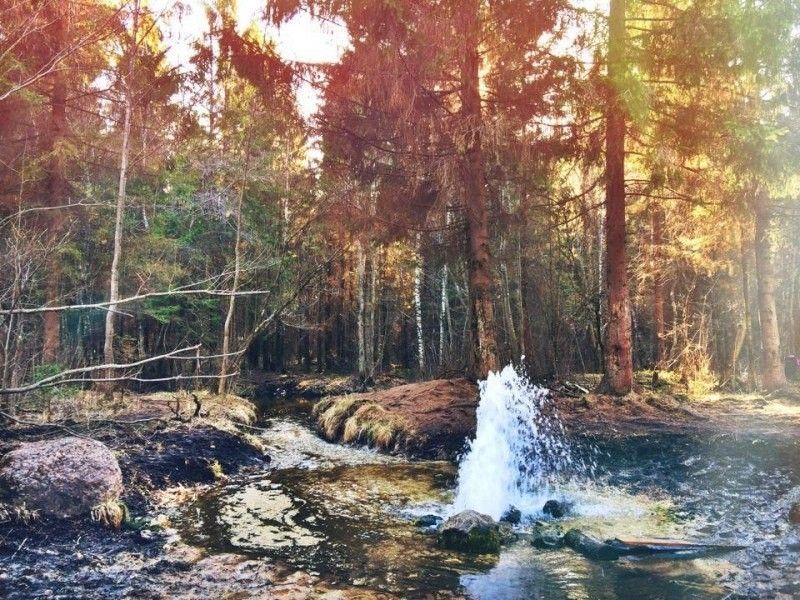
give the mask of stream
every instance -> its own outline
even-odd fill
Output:
[[[458,484],[457,467],[447,462],[413,461],[379,454],[370,450],[326,443],[313,434],[306,402],[287,399],[272,404],[263,412],[263,439],[273,460],[267,473],[238,477],[209,491],[184,509],[177,523],[185,541],[215,552],[234,552],[281,561],[324,579],[332,585],[351,585],[406,597],[531,598],[702,598],[799,596],[800,585],[800,535],[785,519],[791,502],[800,499],[800,455],[797,441],[784,437],[658,435],[619,439],[602,438],[571,440],[577,451],[593,455],[591,482],[565,478],[556,496],[576,502],[575,514],[552,524],[537,508],[526,510],[521,524],[515,527],[520,539],[503,547],[499,556],[469,556],[437,548],[434,532],[414,525],[418,516],[451,514]],[[713,557],[689,559],[624,559],[613,562],[593,562],[568,549],[538,550],[530,545],[530,534],[537,521],[566,529],[576,527],[601,539],[624,535],[674,537],[712,543],[748,546],[743,550]],[[529,498],[531,506],[542,506],[544,497]]]

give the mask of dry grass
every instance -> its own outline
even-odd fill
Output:
[[[129,512],[127,506],[122,502],[116,499],[107,499],[92,508],[91,513],[91,517],[92,521],[99,523],[105,527],[113,529],[120,529],[129,518]]]
[[[390,416],[384,408],[376,404],[369,403],[360,406],[352,416],[348,418],[345,424],[342,438],[345,443],[354,443],[359,442],[385,449],[389,449],[402,431],[402,423],[397,419]]]
[[[317,418],[317,422],[324,436],[330,440],[338,439],[343,432],[345,421],[366,401],[351,395],[327,398],[316,405],[313,410],[313,414]]]
[[[196,408],[192,396],[196,395],[201,404],[200,420],[216,425],[234,422],[252,424],[256,419],[255,407],[251,402],[239,396],[228,394],[224,399],[204,389],[192,392],[183,391],[173,392],[159,392],[147,394],[124,393],[115,395],[114,400],[110,402],[105,402],[102,393],[91,391],[80,391],[68,396],[54,398],[51,403],[51,421],[71,420],[82,422],[105,419],[112,420],[131,420],[147,418],[162,418],[166,420],[174,420],[176,411],[185,420],[190,420]]]
[[[364,399],[349,395],[324,399],[315,406],[314,411],[318,426],[326,438],[332,440],[340,440],[346,443],[360,443],[384,449],[391,449],[405,430],[403,421],[391,415],[382,406]]]
[[[28,525],[39,519],[39,511],[33,509],[29,509],[24,503],[16,505],[17,504],[0,503],[0,523],[11,522],[19,522]]]

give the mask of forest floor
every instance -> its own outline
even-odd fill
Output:
[[[106,443],[117,454],[126,487],[124,498],[135,518],[123,531],[111,532],[94,523],[39,520],[29,524],[17,522],[0,523],[0,596],[12,598],[45,597],[221,597],[229,590],[241,590],[243,597],[379,598],[383,596],[337,586],[335,590],[317,575],[273,561],[255,560],[240,553],[211,553],[186,543],[172,525],[171,516],[206,490],[236,473],[263,472],[271,462],[260,442],[254,404],[233,394],[223,400],[205,392],[187,393],[130,394],[107,406],[93,393],[49,402],[50,423],[31,424],[33,419],[17,415],[19,422],[0,429],[0,456],[18,442],[68,435],[85,435]],[[800,432],[800,389],[795,387],[773,395],[712,392],[691,396],[679,385],[654,386],[643,376],[636,392],[622,399],[577,390],[575,384],[590,391],[598,380],[589,376],[553,385],[555,406],[569,433],[621,438],[658,433],[756,433],[797,436]],[[351,417],[350,442],[364,443],[366,432],[380,435],[381,428],[370,430],[369,418],[398,427],[397,418],[429,428],[426,434],[438,449],[447,445],[441,435],[464,438],[464,427],[473,427],[478,394],[466,380],[441,380],[395,386],[403,380],[388,377],[376,383],[378,390],[359,395],[355,378],[335,377],[282,376],[261,378],[263,402],[276,402],[278,398],[304,397],[309,404],[332,392],[347,410],[340,415],[331,438],[343,438]],[[410,449],[403,434],[391,429],[392,450]],[[330,399],[319,401],[318,419],[333,406]]]
[[[574,393],[574,389],[563,385],[555,386],[555,407],[568,430],[573,433],[616,437],[647,434],[652,432],[671,433],[709,432],[714,433],[745,433],[794,436],[800,435],[800,385],[792,384],[783,390],[769,394],[755,392],[749,393],[708,390],[701,393],[690,393],[684,385],[663,381],[655,385],[651,382],[650,373],[638,373],[634,392],[622,398],[596,393]],[[575,378],[573,382],[588,390],[596,389],[600,376],[585,375]]]
[[[27,522],[14,521],[0,522],[0,596],[7,598],[53,597],[62,598],[88,597],[111,598],[224,597],[232,588],[256,597],[283,598],[306,597],[313,589],[315,597],[326,597],[327,589],[317,577],[271,562],[257,561],[236,553],[210,555],[183,542],[169,520],[176,510],[216,483],[236,473],[261,472],[270,460],[259,443],[255,406],[250,402],[233,394],[224,399],[205,392],[195,393],[199,407],[190,393],[131,394],[104,405],[97,394],[87,393],[49,403],[51,423],[35,423],[18,415],[18,421],[0,430],[0,456],[19,442],[73,435],[91,437],[108,445],[118,458],[126,487],[122,499],[129,508],[131,517],[123,529],[114,533],[87,519],[68,521],[42,518]],[[336,598],[347,598],[346,592],[337,592]]]

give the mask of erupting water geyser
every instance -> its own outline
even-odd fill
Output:
[[[460,462],[454,511],[472,509],[498,519],[510,506],[515,506],[525,514],[534,514],[540,511],[545,500],[558,494],[561,485],[591,475],[592,465],[580,458],[567,441],[563,426],[552,407],[548,407],[548,390],[532,384],[525,376],[518,373],[512,365],[508,365],[499,373],[490,373],[485,381],[480,382],[480,400],[477,412],[477,434]]]

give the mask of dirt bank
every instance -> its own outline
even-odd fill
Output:
[[[380,391],[325,398],[315,406],[314,413],[319,431],[326,439],[348,443],[365,444],[393,452],[404,452],[414,456],[430,458],[451,458],[463,449],[464,442],[475,431],[475,411],[478,399],[477,386],[464,379],[443,379],[403,385]]]
[[[793,389],[769,395],[712,392],[691,398],[681,393],[641,388],[623,398],[591,393],[575,397],[556,394],[553,404],[569,433],[605,437],[619,437],[654,433],[693,433],[794,436],[800,435],[800,398]]]
[[[597,437],[617,437],[655,433],[723,433],[761,435],[800,435],[800,393],[792,389],[770,395],[708,393],[698,397],[690,397],[678,387],[638,385],[636,391],[622,398],[593,393],[590,389],[591,381],[584,381],[584,385],[552,383],[551,401],[544,410],[557,411],[569,434]],[[474,435],[478,397],[477,386],[463,378],[412,383],[383,390],[325,398],[316,404],[313,411],[318,430],[327,440],[369,445],[388,452],[402,452],[419,457],[452,458],[462,450],[467,439]]]
[[[16,443],[72,435],[88,437],[104,443],[114,452],[122,470],[125,489],[122,499],[134,514],[144,514],[152,506],[153,493],[178,485],[189,485],[209,483],[247,467],[262,467],[270,461],[258,444],[257,438],[249,434],[251,425],[255,420],[255,408],[249,401],[230,394],[224,400],[206,392],[190,393],[164,393],[126,396],[112,405],[104,405],[96,394],[86,393],[64,401],[53,408],[58,420],[48,423],[35,423],[30,419],[19,418],[0,430],[0,455],[10,450]]]

